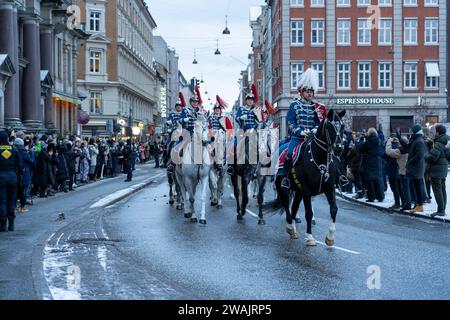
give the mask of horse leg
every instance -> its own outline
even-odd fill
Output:
[[[302,195],[300,191],[299,191],[295,193],[295,196],[292,205],[291,210],[292,216],[296,224],[297,223],[301,223],[301,220],[297,215],[302,199]]]
[[[235,172],[231,177],[231,180],[233,185],[234,195],[236,200],[237,208],[237,218],[238,220],[242,220],[242,219],[240,211],[239,195],[240,193],[238,182],[238,176]]]
[[[213,167],[210,171],[209,176],[209,183],[211,194],[211,201],[210,205],[212,206],[216,206],[218,201],[217,200],[217,196],[218,182],[217,175],[214,168]]]
[[[336,203],[336,200],[334,188],[330,190],[325,190],[325,194],[327,198],[330,208],[330,213],[332,222],[331,222],[328,233],[325,239],[325,243],[329,246],[333,246],[334,244],[334,234],[336,229],[335,225],[337,212],[338,210]]]
[[[259,187],[259,182],[257,178],[252,178],[252,184],[253,194],[253,198],[256,199],[258,195]]]
[[[280,202],[283,207],[286,214],[286,230],[288,234],[289,234],[291,239],[298,239],[298,234],[297,232],[295,223],[293,221],[290,209],[290,204],[289,206],[290,200],[290,190],[281,187],[281,182],[283,178],[282,176],[278,177],[277,176],[276,182],[275,180],[277,191],[278,189],[278,197]]]
[[[195,196],[197,185],[197,180],[190,185],[188,193],[189,193],[190,211],[192,214],[190,220],[193,223],[197,223],[198,221],[195,212]]]
[[[222,168],[222,172],[221,170],[220,175],[218,180],[217,197],[218,197],[217,200],[218,200],[217,209],[222,209],[223,207],[222,201],[224,186],[224,171]]]
[[[206,197],[208,182],[208,175],[206,175],[206,176],[202,178],[202,186],[201,203],[201,214],[199,222],[201,224],[206,224]]]
[[[311,196],[307,195],[304,195],[303,197],[305,209],[305,216],[307,223],[307,239],[306,244],[309,246],[315,246],[316,242],[312,234],[311,228],[312,222],[313,213],[312,211]]]
[[[245,174],[242,178],[241,176],[242,186],[242,200],[241,211],[241,215],[244,216],[246,212],[246,208],[249,200],[248,193],[248,185],[249,181],[246,179]]]
[[[259,184],[258,193],[258,208],[259,206],[258,219],[259,217],[258,224],[260,225],[264,225],[265,223],[265,221],[263,215],[263,209],[264,195],[266,180],[266,176],[262,176],[258,179],[259,181],[258,186]]]
[[[173,182],[173,177],[169,176],[169,204],[172,205],[174,204],[174,199],[173,188],[174,180]]]

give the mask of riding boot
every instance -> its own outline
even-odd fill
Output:
[[[292,168],[292,160],[291,158],[287,158],[285,159],[284,168],[284,177],[281,183],[281,187],[288,189],[290,189],[290,185],[289,174]]]
[[[234,171],[233,166],[229,165],[227,169],[227,174],[229,175],[233,175]]]

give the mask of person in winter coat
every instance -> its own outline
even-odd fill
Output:
[[[50,149],[50,155],[47,150],[47,146],[45,141],[47,137],[42,137],[37,143],[36,147],[37,157],[36,164],[34,172],[32,181],[33,185],[32,194],[36,194],[39,193],[39,197],[48,197],[47,190],[50,181],[50,174],[49,170],[51,158],[53,154]]]
[[[88,178],[90,157],[86,142],[84,140],[81,144],[80,166],[80,177],[81,183],[86,183]]]
[[[362,156],[356,149],[356,144],[350,143],[349,150],[347,154],[348,167],[350,172],[353,177],[349,176],[349,179],[354,183],[357,194],[354,198],[356,199],[360,199],[364,198],[365,193],[362,181]]]
[[[399,192],[401,200],[402,211],[406,211],[411,210],[411,204],[410,183],[408,178],[406,175],[406,165],[408,157],[408,153],[402,153],[400,146],[399,137],[392,137],[387,140],[386,146],[386,155],[391,158],[396,159],[398,167],[399,173],[399,177],[400,185]],[[407,143],[406,141],[403,143]]]
[[[389,185],[394,196],[395,203],[389,209],[400,209],[401,205],[400,200],[404,199],[403,192],[400,180],[399,166],[396,158],[391,156],[387,152],[387,143],[392,151],[392,148],[397,149],[398,147],[398,142],[396,139],[395,142],[393,136],[387,139],[385,154],[382,156],[385,160],[385,172],[388,177]]]
[[[16,210],[19,212],[27,212],[26,203],[28,197],[28,193],[30,185],[31,185],[32,179],[31,173],[35,165],[34,161],[34,157],[29,151],[25,149],[24,140],[20,138],[16,138],[14,141],[14,145],[18,151],[21,157],[22,161],[22,174],[18,180],[18,197],[20,201],[20,207]]]
[[[447,201],[446,188],[446,183],[445,185],[448,169],[448,162],[445,153],[445,148],[448,142],[448,138],[446,134],[446,129],[441,123],[435,126],[435,137],[432,144],[431,149],[425,157],[425,159],[429,165],[429,176],[431,180],[431,184],[436,201],[438,206],[437,211],[431,214],[432,217],[439,216],[445,216],[445,209]]]
[[[414,124],[411,129],[413,133],[409,142],[406,146],[402,144],[402,147],[406,149],[408,153],[408,160],[406,166],[406,174],[410,180],[413,185],[415,193],[416,205],[412,210],[411,213],[423,212],[423,196],[422,192],[423,186],[423,180],[425,168],[425,160],[426,146],[424,141],[422,127],[418,124]]]
[[[382,169],[381,156],[383,153],[377,131],[374,127],[368,130],[368,135],[365,140],[364,135],[357,144],[357,151],[363,155],[362,168],[367,187],[367,194],[368,198],[367,202],[372,202],[376,199],[381,202],[384,200],[384,188],[382,185]]]
[[[76,173],[76,158],[79,157],[79,149],[74,150],[73,146],[72,148],[72,143],[73,142],[69,141],[65,143],[66,151],[64,154],[65,159],[67,164],[68,173],[69,187],[69,191],[74,191],[73,186]]]
[[[93,138],[91,138],[88,146],[90,158],[89,175],[90,180],[96,181],[96,173],[97,163],[97,159],[99,152],[98,148],[96,143],[95,143]]]
[[[69,172],[65,154],[67,150],[65,145],[59,145],[57,148],[56,156],[57,160],[57,166],[56,181],[57,189],[60,187],[62,191],[66,193],[68,192],[66,184],[69,179]]]

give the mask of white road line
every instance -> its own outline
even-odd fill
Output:
[[[47,239],[47,243],[48,242],[52,239],[55,234],[56,233],[52,233],[51,236]]]
[[[109,240],[108,236],[106,234],[104,229],[102,227],[102,233],[105,239],[108,240]]]
[[[356,251],[355,251],[340,247],[336,246],[328,246],[323,242],[316,240],[316,243],[320,244],[329,248],[332,248],[346,252],[358,255],[359,254],[361,253]],[[307,238],[303,238],[306,240],[307,240]]]
[[[246,209],[246,212],[255,217],[256,218],[258,218],[258,215],[251,211],[252,210]]]

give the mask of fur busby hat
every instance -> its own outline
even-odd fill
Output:
[[[298,83],[298,92],[300,92],[308,90],[312,90],[316,92],[319,86],[319,79],[318,72],[312,68],[308,68],[301,76]]]

